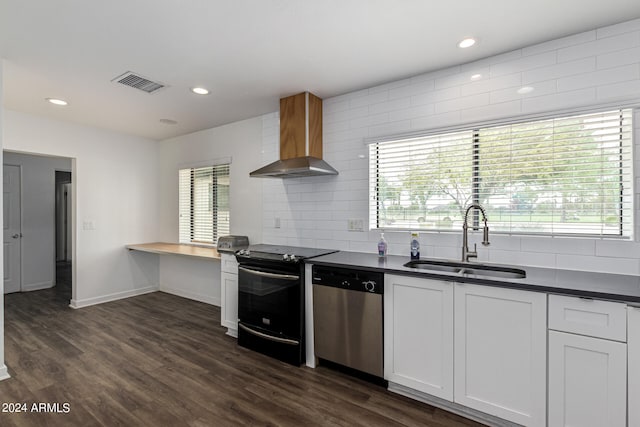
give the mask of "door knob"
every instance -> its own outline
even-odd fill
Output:
[[[16,239],[20,237],[21,237],[21,235],[17,233],[15,234],[14,235],[13,233],[12,238]]]

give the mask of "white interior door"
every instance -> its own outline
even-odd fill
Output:
[[[20,166],[8,165],[3,165],[3,221],[4,243],[4,293],[17,292],[21,290],[21,216],[20,183]]]

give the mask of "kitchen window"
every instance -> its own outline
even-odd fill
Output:
[[[220,164],[222,165],[179,169],[179,243],[193,243],[216,244],[218,237],[229,234],[229,186],[230,182],[229,175],[229,164]]]
[[[457,230],[461,227],[465,207],[474,202],[482,204],[486,209],[492,231],[523,234],[631,237],[633,228],[632,109],[620,109],[594,113],[569,115],[523,122],[401,138],[371,143],[369,147],[370,169],[370,227],[382,229]],[[477,225],[477,215],[472,220]]]

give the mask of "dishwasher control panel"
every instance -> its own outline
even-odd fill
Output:
[[[361,270],[357,269],[320,266],[314,265],[312,268],[312,283],[315,285],[320,285],[368,293],[383,294],[384,275],[380,272]]]

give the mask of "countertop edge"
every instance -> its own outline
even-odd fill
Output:
[[[390,256],[380,260],[384,265],[371,265],[372,261],[367,265],[360,265],[343,261],[344,257],[340,260],[326,260],[331,255],[326,255],[308,259],[304,263],[342,268],[356,268],[367,271],[371,271],[455,282],[466,283],[555,294],[606,300],[636,304],[640,303],[640,278],[635,276],[617,275],[609,273],[602,273],[553,269],[537,267],[515,266],[528,271],[533,270],[546,272],[555,281],[561,281],[558,277],[560,271],[566,276],[572,275],[581,276],[586,274],[599,275],[607,277],[629,277],[638,282],[637,296],[626,293],[617,293],[614,289],[606,290],[581,289],[574,287],[563,287],[560,282],[553,285],[541,283],[535,283],[535,279],[508,279],[479,277],[471,275],[462,275],[443,272],[431,272],[419,271],[406,267],[400,267],[404,262],[409,261],[408,257]],[[345,252],[341,251],[342,256],[349,253],[357,254],[370,260],[374,260],[378,258],[376,254]],[[389,265],[389,259],[396,260]]]

